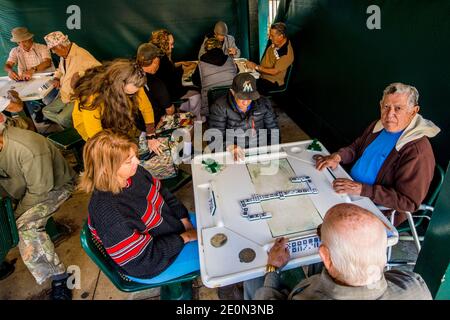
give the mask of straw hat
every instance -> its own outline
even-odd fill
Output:
[[[23,27],[17,27],[13,29],[12,29],[11,33],[12,35],[12,39],[11,37],[10,41],[18,43],[17,42],[28,40],[34,37],[34,34],[30,33],[27,28]]]

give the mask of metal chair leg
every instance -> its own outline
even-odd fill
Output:
[[[406,212],[404,213],[408,216],[407,217],[412,235],[414,240],[417,251],[419,253],[421,249],[420,240],[417,233],[414,222],[411,212]]]
[[[388,249],[387,256],[387,260],[388,264],[387,264],[386,268],[388,271],[391,270],[392,265],[388,262],[391,261],[392,250],[392,246],[389,246]],[[395,217],[396,210],[392,210],[390,220],[391,224],[394,225]]]

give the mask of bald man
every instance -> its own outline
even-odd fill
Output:
[[[381,221],[369,211],[352,204],[338,204],[328,210],[320,230],[321,243],[319,254],[324,264],[325,268],[322,272],[300,282],[289,295],[280,289],[280,278],[278,270],[282,269],[290,259],[289,252],[286,247],[287,239],[283,238],[277,239],[268,256],[268,265],[273,266],[265,276],[263,286],[257,290],[254,298],[260,300],[274,299],[313,300],[425,300],[433,299],[423,279],[418,274],[396,270],[383,272],[386,261],[387,237],[385,227]]]

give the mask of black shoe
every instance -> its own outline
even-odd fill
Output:
[[[6,279],[6,278],[14,272],[15,268],[14,264],[3,261],[0,265],[0,280]]]
[[[70,290],[67,286],[67,279],[69,278],[64,278],[66,279],[52,281],[52,291],[50,295],[51,300],[72,300],[72,290]]]

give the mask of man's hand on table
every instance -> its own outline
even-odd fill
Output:
[[[251,61],[246,61],[245,64],[246,68],[250,69],[255,70],[256,66],[257,66],[257,64]]]
[[[56,78],[54,79],[52,85],[53,83],[54,88],[60,88],[60,80]]]
[[[237,145],[230,145],[227,147],[227,151],[231,152],[233,156],[233,160],[237,162],[241,162],[245,160],[245,153],[243,149]]]
[[[334,189],[336,193],[342,194],[357,195],[361,195],[362,189],[362,183],[356,182],[349,179],[343,178],[339,178],[333,181],[333,189]]]
[[[237,49],[232,47],[230,48],[228,48],[228,55],[234,57],[237,53]]]
[[[8,73],[9,78],[15,81],[18,81],[23,80],[21,78],[15,71],[11,70]]]
[[[290,258],[290,254],[287,245],[287,238],[282,237],[277,239],[276,240],[273,246],[270,250],[268,254],[268,264],[276,267],[280,269],[282,268],[289,262]]]
[[[34,73],[35,72],[31,69],[26,71],[21,74],[21,78],[22,80],[29,81],[32,77],[32,76]]]
[[[328,167],[332,169],[336,169],[342,159],[338,153],[334,153],[328,156],[316,155],[312,158],[317,161],[316,162],[316,169],[320,171]]]
[[[360,195],[362,191],[362,183],[356,182],[349,179],[343,178],[338,178],[333,181],[333,188],[335,192],[341,194]],[[328,156],[316,155],[312,158],[316,161],[316,168],[320,171],[326,168],[330,168],[333,170],[337,168],[342,159],[338,153],[334,153]]]

